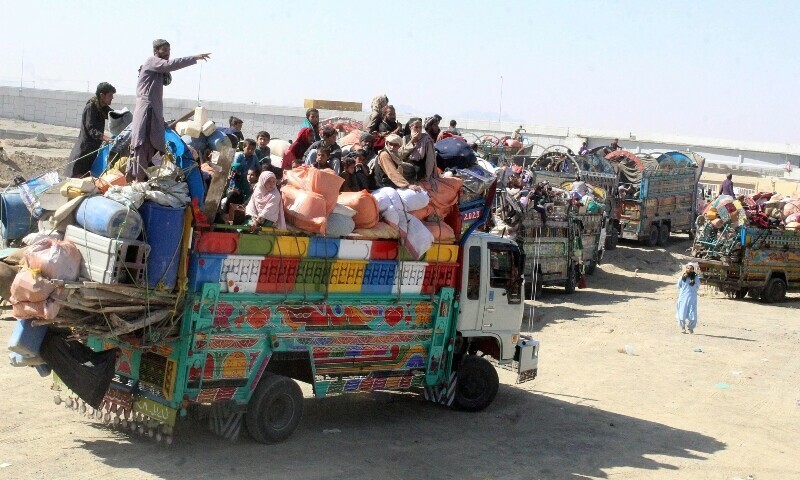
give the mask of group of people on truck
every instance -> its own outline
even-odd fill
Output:
[[[396,110],[385,94],[374,98],[362,132],[356,143],[342,147],[337,143],[338,131],[332,127],[320,128],[319,111],[314,108],[308,109],[303,124],[285,152],[280,166],[273,165],[270,148],[271,135],[265,130],[258,132],[255,139],[245,137],[242,131],[244,122],[234,115],[228,119],[229,127],[221,129],[237,150],[224,191],[221,212],[223,220],[234,220],[227,215],[232,209],[251,219],[262,196],[256,194],[274,180],[278,192],[284,180],[284,172],[299,167],[331,170],[343,179],[340,192],[355,192],[388,187],[420,191],[419,183],[434,180],[438,174],[435,142],[448,136],[461,135],[454,120],[450,122],[450,128],[444,131],[440,128],[441,116],[436,114],[427,118],[415,117],[403,124],[397,120]],[[144,61],[139,70],[136,106],[130,128],[131,136],[129,161],[122,167],[127,183],[147,179],[146,169],[168,151],[164,137],[166,129],[163,114],[163,88],[170,84],[172,72],[209,59],[211,55],[206,53],[180,58],[170,58],[171,48],[169,41],[158,39],[153,42],[153,55]],[[77,167],[70,172],[75,178],[88,175],[100,145],[111,140],[103,136],[104,125],[116,89],[105,81],[98,86],[97,95],[90,101],[84,114],[85,128],[69,162]],[[193,147],[207,191],[216,172],[212,159],[214,152],[210,145],[205,151],[197,152]],[[277,213],[259,221],[278,222]]]

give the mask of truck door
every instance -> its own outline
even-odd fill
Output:
[[[483,318],[481,328],[497,330],[500,324],[506,325],[510,319],[518,320],[522,313],[522,259],[518,248],[512,244],[493,242],[488,242],[487,270],[488,282],[484,281],[483,289],[485,293]]]

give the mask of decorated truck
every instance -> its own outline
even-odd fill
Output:
[[[551,146],[531,163],[531,172],[535,183],[546,182],[570,192],[574,190],[574,182],[578,179],[586,185],[588,196],[583,204],[570,209],[570,219],[581,233],[583,271],[590,276],[601,261],[605,250],[616,248],[617,238],[612,236],[614,232],[610,214],[616,209],[616,201],[614,193],[617,189],[618,174],[610,163],[594,151],[583,155],[574,155],[565,146]]]
[[[781,210],[790,208],[777,203],[762,203],[745,196],[745,205],[724,195],[714,200],[697,220],[697,231],[692,248],[692,256],[696,258],[704,283],[726,293],[729,298],[741,299],[747,296],[769,303],[782,302],[786,297],[786,292],[800,292],[800,230],[793,228],[792,222],[785,224],[783,220],[791,215],[782,215]],[[773,215],[770,209],[779,212]]]
[[[528,195],[529,191],[508,188],[500,191],[495,205],[491,232],[514,240],[519,244],[525,256],[523,273],[526,281],[526,298],[530,298],[534,288],[538,295],[544,286],[562,286],[566,293],[573,293],[579,282],[582,274],[582,224],[570,215],[571,201],[566,191],[556,188],[543,189],[540,196],[535,197],[541,205],[534,204],[537,200]]]
[[[647,246],[666,246],[672,232],[686,232],[692,234],[696,212],[697,183],[702,165],[698,168],[697,158],[702,158],[693,154],[692,158],[681,152],[669,152],[661,154],[635,154],[621,149],[605,156],[619,171],[618,201],[612,215],[616,232],[610,231],[609,236],[617,235],[624,239],[640,241]]]
[[[527,284],[538,293],[545,286],[562,286],[566,294],[574,293],[582,276],[582,225],[570,215],[569,203],[556,201],[547,207],[546,220],[543,221],[539,212],[532,208],[524,209],[521,226],[517,238],[525,254],[524,274]]]
[[[176,209],[169,222],[157,221],[147,243],[100,236],[70,224],[64,242],[51,241],[64,250],[68,239],[79,247],[82,258],[80,281],[48,281],[58,287],[45,302],[45,312],[28,320],[19,320],[10,344],[16,365],[37,365],[41,373],[54,372],[55,401],[107,423],[172,443],[176,422],[191,413],[208,420],[211,430],[227,438],[237,438],[243,425],[255,441],[270,443],[288,439],[301,420],[304,401],[299,382],[309,384],[315,397],[378,391],[412,391],[431,401],[471,412],[487,408],[498,392],[499,378],[494,365],[515,371],[520,384],[537,377],[539,341],[520,333],[523,311],[523,256],[515,241],[476,231],[488,214],[491,197],[477,213],[453,205],[446,219],[457,240],[436,242],[423,253],[409,257],[407,240],[357,236],[333,236],[267,227],[247,230],[244,226],[208,224],[221,193],[212,182],[204,215],[195,201],[193,208]],[[157,246],[165,269],[158,279],[151,261]],[[164,287],[167,270],[173,270],[172,286]],[[48,316],[48,306],[61,306],[60,314]],[[287,176],[313,172],[301,168]]]

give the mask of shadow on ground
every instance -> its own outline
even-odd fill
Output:
[[[486,411],[478,413],[459,412],[427,403],[412,395],[384,394],[305,400],[305,417],[295,434],[283,444],[260,445],[245,435],[234,443],[215,437],[197,425],[189,423],[171,448],[132,436],[129,444],[106,440],[84,440],[79,448],[85,448],[114,468],[140,470],[166,479],[209,478],[217,475],[223,478],[340,478],[359,479],[454,478],[458,479],[513,478],[582,478],[586,476],[607,478],[604,469],[623,467],[645,470],[678,469],[673,464],[686,459],[701,459],[725,448],[724,444],[706,435],[593,408],[593,399],[563,400],[534,393],[503,384],[495,401]]]

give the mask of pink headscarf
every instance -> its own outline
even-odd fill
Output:
[[[277,181],[275,174],[270,171],[265,171],[260,174],[254,191],[246,207],[246,214],[253,218],[260,217],[264,219],[272,221],[275,227],[282,229],[286,228],[282,199],[279,190],[274,186],[270,189],[267,188],[267,182],[272,179]]]

